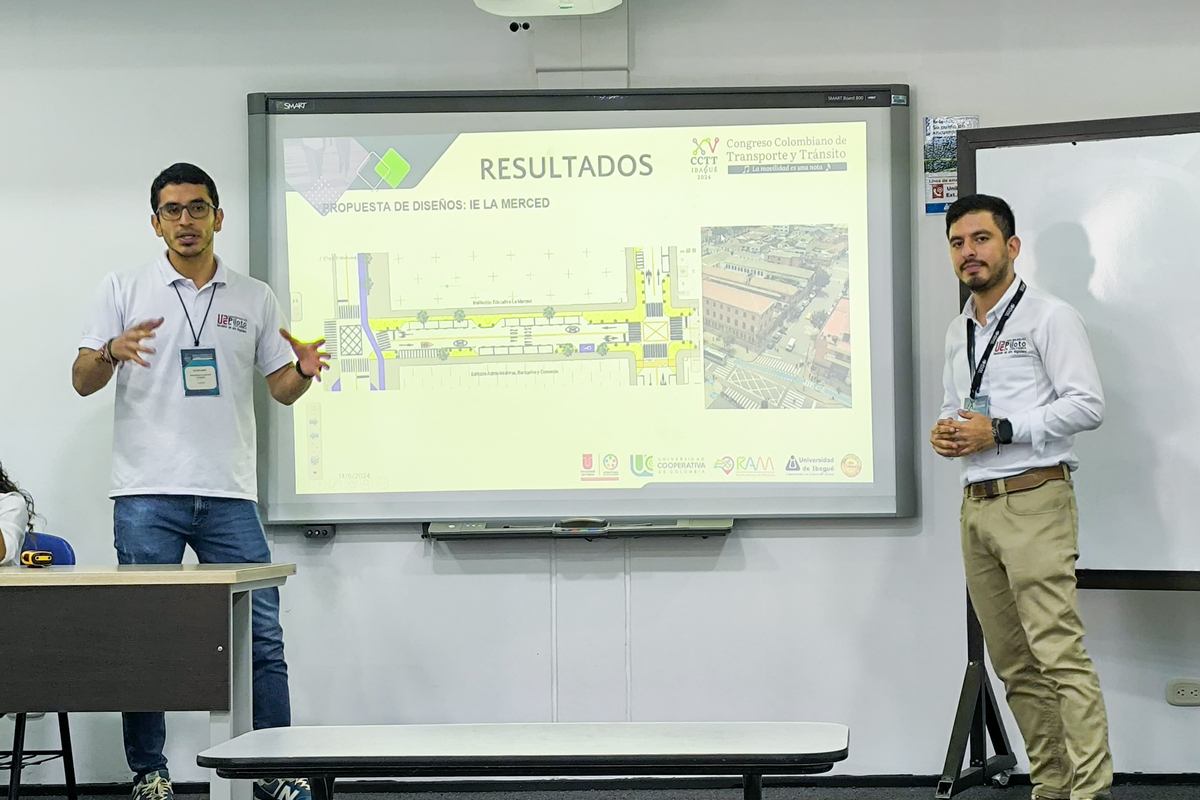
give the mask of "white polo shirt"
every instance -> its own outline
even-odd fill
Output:
[[[18,563],[29,520],[25,498],[17,492],[0,494],[0,537],[3,541],[5,550],[4,557],[0,559],[0,566]]]
[[[1104,413],[1103,391],[1084,325],[1076,309],[1059,299],[1029,286],[1006,324],[988,362],[979,393],[989,397],[991,418],[1009,418],[1013,428],[1013,443],[962,458],[962,484],[1008,477],[1032,468],[1065,463],[1073,470],[1080,464],[1073,447],[1075,433],[1099,427]],[[945,342],[944,397],[940,418],[955,418],[970,390],[973,375],[967,355],[967,319],[976,317],[973,297],[967,300],[962,313],[950,323]],[[975,325],[975,355],[980,360],[1021,280],[1017,277],[997,304],[987,314],[985,326]]]
[[[294,360],[291,349],[277,331],[285,322],[277,297],[265,283],[228,269],[218,257],[215,278],[199,289],[172,267],[164,252],[153,262],[135,271],[109,274],[103,282],[79,346],[100,350],[108,340],[140,321],[164,317],[155,337],[144,341],[157,352],[143,356],[150,368],[126,361],[117,368],[111,496],[146,494],[180,494],[257,500],[256,433],[253,400],[254,370],[266,376]],[[184,390],[181,350],[195,347],[192,328],[200,335],[199,347],[215,349],[219,395],[188,396]]]

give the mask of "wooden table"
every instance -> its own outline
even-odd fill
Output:
[[[215,744],[249,731],[252,726],[251,590],[279,586],[296,571],[293,564],[147,565],[0,568],[0,641],[5,642],[5,680],[0,682],[0,709],[9,712],[134,711],[209,711],[211,742]],[[248,782],[231,783],[213,778],[210,793],[212,800],[249,800],[252,791]]]

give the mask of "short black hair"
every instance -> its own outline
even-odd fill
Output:
[[[184,162],[179,162],[171,165],[158,174],[152,183],[150,194],[151,208],[156,214],[158,209],[160,192],[165,186],[177,184],[186,184],[205,185],[214,207],[219,207],[219,198],[215,183],[211,177],[202,169],[195,165]]]
[[[960,219],[967,214],[986,211],[991,213],[998,228],[1006,241],[1015,234],[1015,219],[1011,208],[1007,202],[999,197],[983,194],[972,194],[960,198],[950,205],[946,213],[946,233],[948,238],[951,226]]]

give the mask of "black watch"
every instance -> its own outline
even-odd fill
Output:
[[[294,362],[294,367],[296,371],[300,376],[306,380],[311,380],[314,376],[306,374],[302,370],[300,366],[300,361]]]
[[[991,422],[992,433],[997,444],[1002,445],[1012,444],[1013,439],[1013,430],[1011,422],[1005,418],[993,418]]]

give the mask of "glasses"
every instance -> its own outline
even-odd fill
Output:
[[[172,203],[163,204],[156,211],[157,217],[170,221],[180,220],[185,209],[192,220],[206,219],[215,208],[211,203],[203,200],[195,200],[186,204]]]

